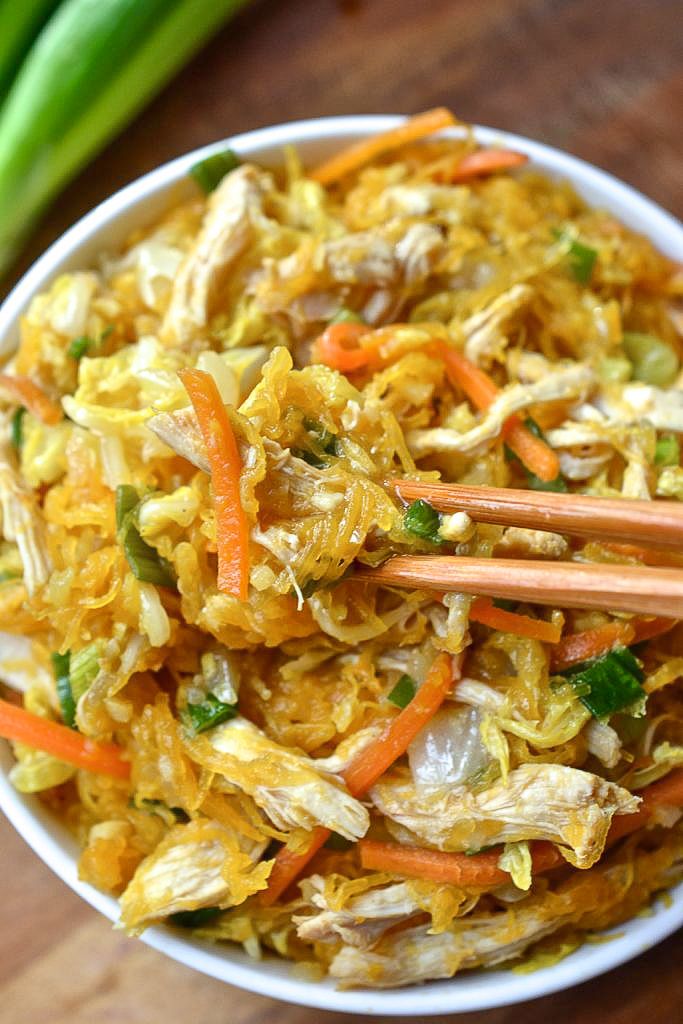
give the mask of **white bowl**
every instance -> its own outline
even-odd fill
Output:
[[[653,916],[638,917],[623,925],[608,943],[585,945],[557,965],[523,976],[504,970],[465,973],[451,980],[395,991],[356,990],[339,992],[331,982],[310,982],[297,977],[287,963],[272,957],[256,963],[233,945],[216,946],[181,936],[175,931],[157,926],[144,933],[142,940],[175,960],[214,977],[255,992],[297,1004],[360,1014],[425,1017],[429,1015],[480,1010],[525,1000],[568,988],[621,964],[653,946],[683,924],[683,882],[672,893],[671,903],[658,902]],[[17,342],[19,318],[33,298],[60,272],[88,267],[101,251],[118,247],[133,228],[154,221],[160,213],[194,189],[186,174],[193,163],[226,146],[224,141],[187,154],[147,174],[94,209],[55,243],[24,276],[0,310],[0,354],[10,352]],[[660,250],[683,261],[683,225],[652,202],[608,174],[562,152],[524,138],[485,128],[475,129],[479,141],[507,146],[528,153],[533,166],[569,181],[590,204],[608,209],[628,226],[649,236]],[[118,917],[118,902],[77,879],[77,844],[60,823],[50,815],[37,798],[16,793],[6,777],[13,760],[7,743],[0,744],[0,806],[27,843],[64,882],[112,921]],[[293,142],[309,164],[345,144],[395,126],[401,119],[394,116],[353,116],[296,122],[246,133],[228,141],[238,154],[269,166],[278,164],[282,145]]]

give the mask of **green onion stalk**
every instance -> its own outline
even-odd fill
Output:
[[[66,183],[125,125],[247,0],[64,0],[36,39],[14,81],[0,113],[0,275],[8,268],[42,211]]]

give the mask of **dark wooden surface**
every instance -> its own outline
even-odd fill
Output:
[[[296,118],[355,112],[412,112],[438,104],[450,105],[462,118],[526,134],[565,149],[615,173],[679,215],[683,214],[680,174],[683,152],[680,112],[683,108],[683,4],[674,0],[255,0],[62,195],[29,246],[23,267],[87,209],[155,165],[199,145],[247,129]],[[354,1018],[285,1006],[263,997],[245,994],[191,972],[117,932],[54,878],[4,822],[0,823],[0,1021],[9,1024],[265,1024],[325,1024]],[[462,1017],[463,1024],[546,1024],[549,1018],[562,1024],[675,1024],[683,1019],[683,934],[679,934],[631,964],[576,989],[521,1006]]]

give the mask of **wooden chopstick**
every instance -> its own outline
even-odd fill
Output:
[[[397,479],[389,482],[406,502],[422,498],[442,512],[466,511],[474,521],[503,525],[509,525],[608,540],[625,541],[683,551],[683,503],[671,501],[647,501],[631,499],[611,499],[572,494],[477,486],[468,486]]]
[[[377,568],[361,567],[353,578],[370,582],[443,592],[455,591],[497,598],[507,598],[557,607],[587,608],[683,618],[683,573],[679,569],[630,566],[597,563],[547,562],[529,560],[434,556],[395,556]]]

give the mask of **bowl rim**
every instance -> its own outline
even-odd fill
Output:
[[[449,979],[403,989],[377,990],[338,990],[329,981],[313,982],[296,977],[285,961],[251,961],[237,947],[219,946],[180,936],[174,929],[159,926],[148,929],[141,937],[145,943],[188,967],[258,994],[305,1006],[365,1015],[424,1016],[489,1009],[547,995],[598,976],[649,949],[683,924],[683,885],[671,889],[671,901],[660,901],[653,916],[630,919],[609,942],[582,947],[559,963],[530,974],[520,975],[508,970],[470,972]],[[239,154],[259,160],[262,154],[287,144],[323,148],[392,128],[403,120],[401,114],[327,117],[290,122],[251,131],[195,149],[146,173],[95,207],[58,238],[20,279],[0,308],[0,356],[9,352],[19,319],[31,300],[86,243],[98,239],[125,213],[135,213],[150,197],[163,196],[184,179],[192,164],[230,145]],[[662,251],[683,260],[683,224],[651,200],[603,170],[552,147],[503,130],[474,126],[477,139],[486,144],[499,144],[522,150],[541,171],[568,180],[593,205],[604,205],[626,223],[648,235]],[[12,762],[9,743],[0,743],[0,808],[38,857],[83,899],[114,922],[118,916],[118,902],[77,878],[76,842],[35,796],[17,794],[6,775]],[[97,247],[107,249],[104,238]],[[136,218],[143,224],[144,212]]]

